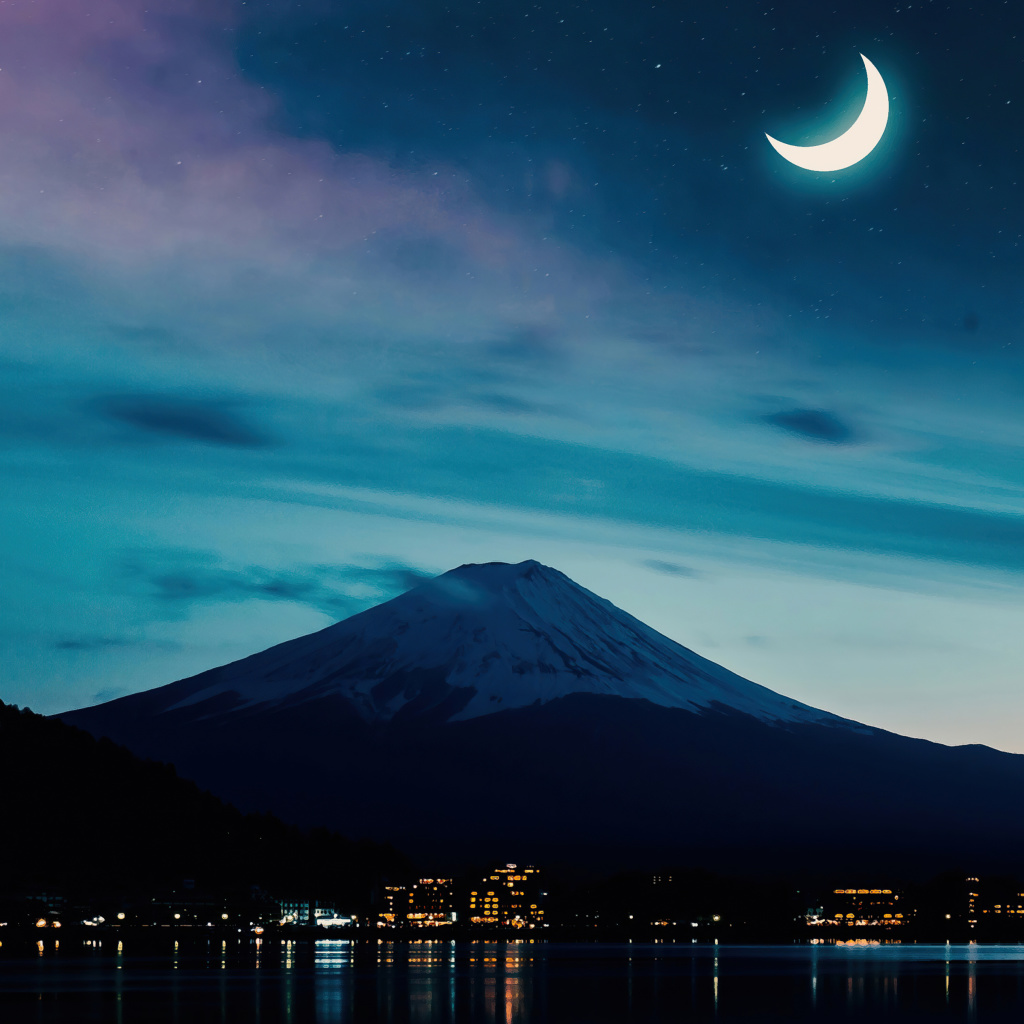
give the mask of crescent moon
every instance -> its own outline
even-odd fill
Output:
[[[836,171],[851,166],[866,157],[880,141],[886,129],[889,112],[889,99],[885,83],[875,66],[861,53],[867,76],[867,93],[863,108],[852,126],[837,138],[823,144],[811,146],[797,146],[783,143],[766,134],[768,141],[786,160],[800,167],[814,171]]]

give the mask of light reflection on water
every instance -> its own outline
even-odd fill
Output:
[[[398,942],[323,940],[312,943],[292,940],[172,942],[133,951],[131,938],[60,948],[42,940],[17,951],[0,948],[0,995],[3,1024],[109,1021],[154,1024],[278,1024],[547,1024],[666,1024],[683,1020],[698,1022],[808,1021],[936,1020],[972,1023],[1024,1019],[1024,946],[881,945],[706,946],[690,945]]]
[[[377,1020],[408,1020],[410,1024],[430,1024],[460,1020],[516,1024],[529,1020],[527,1008],[531,1000],[531,969],[536,957],[515,943],[476,943],[458,947],[454,943],[436,942],[410,944],[383,942],[376,947],[376,1004]],[[352,987],[348,969],[353,965],[352,949],[321,953],[318,943],[316,988],[317,994],[317,1024],[352,1019]]]

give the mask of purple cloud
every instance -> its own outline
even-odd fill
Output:
[[[85,5],[72,0],[47,0],[33,5],[0,6],[0,33],[7,56],[0,55],[0,237],[8,244],[43,245],[134,273],[151,262],[182,261],[194,264],[255,263],[269,272],[307,273],[315,267],[338,292],[374,273],[364,257],[374,238],[400,236],[441,244],[473,269],[477,287],[487,280],[505,290],[506,311],[515,318],[528,310],[545,317],[556,310],[553,284],[525,295],[523,272],[545,279],[539,268],[557,269],[562,293],[575,258],[487,209],[450,167],[432,167],[414,175],[358,153],[340,154],[321,141],[288,138],[268,128],[274,100],[238,75],[222,39],[232,25],[232,7],[221,2],[175,3],[173,17],[158,15],[139,0],[103,0]],[[389,265],[376,276],[382,282],[392,279],[397,269]]]

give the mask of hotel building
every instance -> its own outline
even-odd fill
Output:
[[[469,919],[471,924],[521,928],[535,928],[544,926],[544,915],[538,868],[509,863],[486,876],[469,894]]]
[[[888,888],[836,888],[829,895],[820,909],[806,917],[808,925],[830,927],[894,927],[905,926],[913,915],[905,900],[901,903],[902,892]]]
[[[453,924],[457,919],[452,883],[452,879],[436,878],[423,878],[411,887],[385,887],[385,911],[381,913],[378,923],[383,926],[435,927]]]

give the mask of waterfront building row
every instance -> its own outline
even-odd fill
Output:
[[[545,925],[540,873],[536,867],[507,863],[467,886],[457,886],[452,878],[422,878],[411,886],[388,886],[385,890],[385,907],[378,916],[378,926],[383,928],[412,927],[434,928],[454,925],[458,923],[506,928],[538,929]]]

